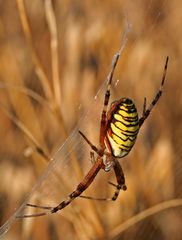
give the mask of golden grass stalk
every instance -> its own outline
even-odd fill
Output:
[[[57,31],[56,20],[51,0],[45,0],[45,9],[46,19],[48,24],[50,35],[50,39],[51,52],[52,70],[53,87],[55,100],[55,107],[59,109],[60,112],[61,108],[60,110],[61,104],[61,87],[59,73],[59,60],[58,41],[58,35]]]
[[[159,213],[165,210],[182,206],[182,199],[178,198],[180,199],[174,199],[157,204],[135,215],[131,217],[123,223],[122,224],[118,226],[109,233],[109,238],[112,239],[116,238],[116,237],[129,228],[133,226],[139,222],[142,221],[151,216]]]
[[[31,32],[29,23],[26,11],[25,6],[24,0],[16,0],[19,12],[19,14],[23,30],[28,43],[29,43],[29,45],[31,50],[34,66],[35,64],[35,70],[44,90],[45,96],[46,94],[47,99],[51,101],[53,97],[49,81],[43,68],[36,51],[34,46],[32,34]]]

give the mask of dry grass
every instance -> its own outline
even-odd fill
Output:
[[[47,160],[66,139],[70,134],[76,125],[96,144],[98,140],[99,114],[104,91],[103,84],[109,71],[109,67],[114,53],[118,50],[127,17],[132,26],[124,52],[117,67],[115,78],[117,84],[112,87],[112,100],[125,96],[131,97],[136,103],[139,112],[142,112],[143,98],[147,97],[149,104],[159,85],[166,56],[170,57],[164,93],[159,103],[145,124],[140,133],[135,147],[126,159],[121,161],[124,169],[128,188],[127,192],[121,194],[116,203],[105,203],[78,199],[70,206],[59,214],[42,218],[20,220],[15,223],[3,239],[9,240],[22,239],[43,239],[47,240],[68,239],[179,239],[182,234],[181,226],[182,218],[181,200],[182,194],[182,152],[181,148],[182,142],[182,96],[181,91],[182,85],[180,64],[182,59],[181,2],[177,0],[171,1],[167,0],[135,1],[82,1],[26,1],[20,0],[12,1],[0,1],[0,157],[0,226],[4,223],[25,198],[38,178],[48,165]],[[50,175],[44,177],[31,196],[30,202],[54,205],[59,203],[76,185],[91,166],[89,159],[89,149],[76,132],[55,156],[56,162],[49,167]],[[114,181],[112,172],[106,174],[102,172],[88,191],[88,195],[100,196],[111,195],[113,190],[107,183],[108,179]],[[44,150],[45,158],[36,152],[36,147],[40,147]],[[98,89],[100,90],[97,100],[92,100]],[[79,119],[82,114],[86,117],[80,123]]]

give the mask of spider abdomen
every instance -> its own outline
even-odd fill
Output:
[[[135,106],[132,100],[131,100],[127,98],[123,98],[118,101],[112,103],[110,111],[108,113],[107,132],[105,140],[106,148],[116,157],[123,157],[129,153],[135,142],[139,129],[139,125],[138,114]]]

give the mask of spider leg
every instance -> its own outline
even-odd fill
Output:
[[[121,166],[117,160],[115,158],[115,165],[113,166],[117,181],[117,184],[115,184],[111,182],[108,183],[116,188],[116,189],[112,197],[110,198],[98,198],[82,195],[78,196],[81,198],[89,199],[91,200],[108,201],[114,201],[118,198],[120,191],[121,190],[126,191],[127,189],[126,185],[125,184],[125,179],[123,171]]]
[[[126,44],[128,38],[127,38],[129,30],[130,30],[128,22],[127,23],[124,34],[123,33],[123,38],[121,43],[119,51],[115,54],[112,60],[111,70],[110,71],[107,77],[107,88],[105,94],[104,100],[104,104],[101,116],[100,129],[100,144],[101,148],[103,148],[105,147],[104,140],[106,132],[107,114],[107,109],[110,97],[110,90],[114,73],[116,66],[124,48]]]
[[[104,104],[101,116],[100,129],[100,145],[103,149],[104,145],[105,131],[106,128],[107,110],[107,109],[110,97],[110,90],[113,77],[114,71],[116,67],[118,61],[121,53],[121,51],[119,51],[119,52],[115,54],[113,58],[112,63],[111,69],[107,77],[107,88],[105,94],[104,100]]]
[[[95,178],[98,173],[103,166],[103,163],[101,158],[99,156],[96,162],[92,167],[84,178],[82,182],[80,182],[76,188],[76,190],[71,193],[67,198],[58,205],[55,207],[40,206],[28,203],[27,206],[35,208],[38,208],[46,210],[46,211],[38,213],[32,214],[28,214],[16,216],[16,218],[26,218],[37,217],[52,214],[57,212],[61,210],[70,204],[73,200],[81,195],[90,185]]]
[[[101,156],[104,154],[102,153],[101,152],[96,146],[92,144],[84,134],[79,130],[79,133],[89,145],[94,152],[95,152],[100,156]]]
[[[169,57],[167,56],[165,64],[162,78],[160,87],[154,98],[148,108],[146,110],[146,100],[144,100],[143,114],[141,118],[139,120],[139,126],[141,127],[142,125],[149,115],[153,108],[156,104],[160,98],[162,94],[163,90],[163,86],[165,81],[167,69]]]
[[[114,185],[116,188],[116,190],[112,198],[112,201],[114,201],[118,198],[119,194],[119,193],[121,189],[125,191],[127,190],[127,188],[125,184],[125,180],[124,173],[120,164],[118,161],[118,160],[115,159],[115,165],[113,166],[117,182],[117,185]],[[109,183],[112,185],[113,185],[111,182]]]
[[[51,210],[52,208],[53,207],[42,206],[28,203],[27,202],[26,206],[36,208],[42,209]]]

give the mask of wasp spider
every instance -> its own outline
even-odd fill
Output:
[[[156,94],[150,105],[146,108],[146,98],[144,99],[143,110],[143,114],[139,119],[138,115],[137,110],[134,103],[131,99],[127,98],[122,98],[112,103],[110,108],[107,111],[110,95],[110,90],[114,72],[116,66],[121,53],[121,49],[114,57],[110,73],[109,73],[107,81],[107,88],[105,93],[103,110],[101,114],[99,146],[97,147],[91,143],[85,135],[80,131],[79,132],[81,135],[90,146],[92,150],[91,153],[92,160],[94,160],[94,163],[84,178],[77,186],[75,190],[63,201],[58,205],[54,207],[39,206],[32,204],[27,204],[27,206],[36,208],[43,209],[43,211],[39,213],[17,216],[17,218],[34,217],[42,216],[58,212],[70,204],[75,198],[80,197],[91,199],[102,200],[115,201],[119,194],[120,190],[126,190],[125,179],[123,171],[118,159],[123,157],[127,155],[131,150],[136,140],[139,131],[142,125],[149,115],[151,111],[158,101],[162,94],[164,82],[165,80],[168,62],[168,56],[166,59],[162,78],[160,88]],[[81,195],[90,185],[93,181],[98,173],[101,169],[108,171],[112,169],[113,167],[116,178],[117,184],[109,183],[116,188],[112,198],[94,198],[86,196]],[[97,155],[96,160],[94,155],[94,151]]]

